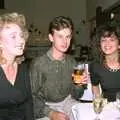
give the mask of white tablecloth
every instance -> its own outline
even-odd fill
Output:
[[[95,120],[93,119],[97,116],[96,115],[93,110],[93,104],[91,103],[81,103],[74,105],[72,108],[71,119],[69,120]],[[108,104],[104,107],[102,112],[101,112],[99,116],[101,119],[102,120],[120,120],[120,119],[116,119],[119,117],[120,117],[120,113],[117,108],[116,109],[115,103],[110,103]]]

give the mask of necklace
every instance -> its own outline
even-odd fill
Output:
[[[111,68],[106,64],[108,63],[104,62],[104,67],[111,72],[118,72],[116,71],[120,70],[120,65],[115,68]]]

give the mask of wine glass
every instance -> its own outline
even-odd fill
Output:
[[[116,105],[119,111],[120,111],[120,91],[116,93]]]
[[[74,84],[79,84],[80,82],[80,78],[84,71],[86,66],[85,65],[84,63],[78,63],[80,64],[76,64],[78,65],[74,67],[74,73],[72,75],[72,79]]]
[[[100,120],[99,115],[100,114],[102,110],[104,105],[103,106],[104,102],[103,104],[103,98],[100,96],[98,96],[94,98],[93,101],[93,107],[94,111],[96,114],[96,118],[93,120]]]
[[[120,92],[119,90],[116,94],[116,106],[120,113]],[[116,120],[120,120],[120,117],[119,117],[117,118],[116,119]]]

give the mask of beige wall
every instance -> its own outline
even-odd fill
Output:
[[[88,41],[86,37],[87,36],[88,36],[86,32],[86,36],[84,34],[85,28],[82,23],[82,20],[86,20],[86,0],[5,0],[6,2],[6,7],[8,11],[18,11],[25,14],[28,20],[26,20],[30,23],[35,23],[35,24],[42,32],[46,32],[48,28],[48,25],[52,18],[56,16],[63,15],[70,16],[72,18],[75,25],[75,28],[80,30],[80,35],[76,37],[76,40],[77,44],[86,44],[87,40]]]
[[[48,28],[48,25],[51,19],[56,16],[60,15],[64,15],[69,16],[72,18],[75,25],[75,29],[78,30],[79,30],[80,34],[75,36],[77,45],[78,44],[89,44],[89,25],[88,21],[91,17],[95,16],[95,12],[96,8],[97,5],[101,5],[105,8],[116,2],[118,0],[5,0],[5,6],[7,10],[5,11],[13,12],[17,12],[24,13],[27,19],[27,23],[29,24],[34,23],[41,31],[42,32],[46,32]],[[85,20],[86,22],[84,25],[81,20]],[[87,15],[87,19],[86,17]]]

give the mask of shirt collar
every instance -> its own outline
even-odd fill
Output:
[[[47,56],[53,61],[59,61],[64,63],[66,59],[66,55],[62,60],[55,60],[52,56],[52,49],[50,49],[49,51],[48,49]]]

